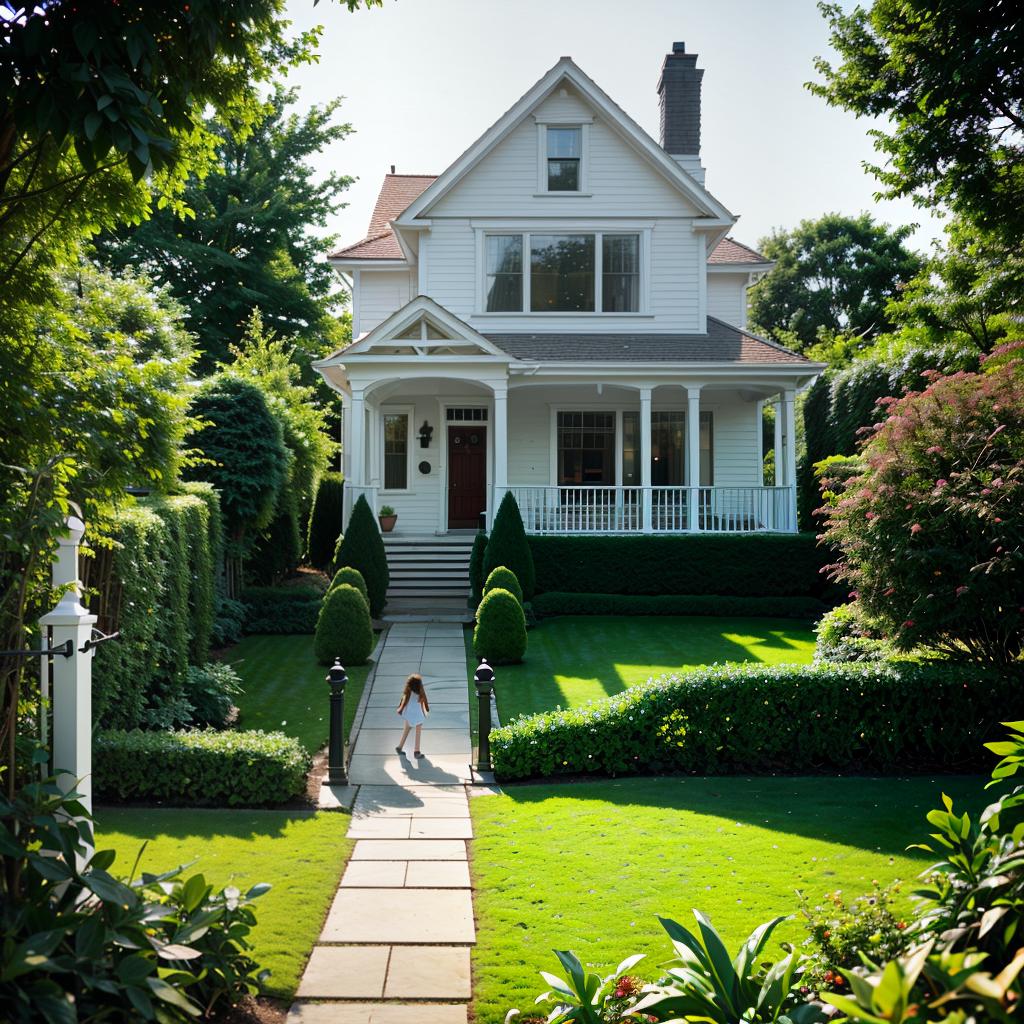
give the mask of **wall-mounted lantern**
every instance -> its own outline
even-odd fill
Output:
[[[424,422],[419,431],[419,436],[421,448],[429,448],[431,439],[433,433],[433,429],[425,419]]]

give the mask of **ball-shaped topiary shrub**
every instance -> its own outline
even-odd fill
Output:
[[[469,578],[471,593],[471,599],[474,606],[478,605],[483,595],[484,576],[483,572],[484,560],[488,539],[487,534],[481,531],[475,537],[471,552],[469,564]]]
[[[338,657],[345,667],[364,664],[373,649],[374,637],[368,607],[362,595],[355,587],[343,583],[331,590],[325,597],[318,620],[314,640],[314,650],[316,658],[321,664],[329,665]]]
[[[506,566],[515,574],[525,599],[530,601],[535,591],[535,571],[532,552],[527,538],[517,502],[512,494],[508,491],[500,504],[485,551],[484,562],[484,578],[499,566]]]
[[[489,574],[483,588],[484,597],[491,591],[497,589],[504,589],[513,594],[522,605],[523,598],[522,590],[514,573],[505,566],[498,566]]]
[[[528,646],[524,611],[518,599],[510,591],[498,588],[492,590],[485,595],[478,609],[477,623],[474,633],[474,651],[477,657],[486,658],[492,665],[511,664],[521,662]]]
[[[345,534],[340,538],[331,571],[335,573],[342,567],[348,566],[356,569],[361,573],[365,581],[369,597],[370,612],[375,618],[380,615],[385,605],[389,576],[386,554],[376,519],[364,497],[360,496],[353,508]]]
[[[361,573],[356,569],[350,566],[342,566],[335,574],[328,589],[328,592],[343,584],[353,586],[361,593],[369,609],[369,596],[366,583]]]
[[[331,562],[341,533],[343,522],[343,494],[344,486],[342,474],[335,472],[327,472],[320,479],[309,517],[307,543],[307,558],[310,564],[318,568],[324,568]]]

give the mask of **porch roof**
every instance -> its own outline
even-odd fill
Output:
[[[624,333],[603,333],[483,334],[487,339],[515,359],[527,362],[604,362],[681,363],[791,364],[813,369],[816,364],[777,343],[748,333],[708,315],[706,332],[702,334]]]

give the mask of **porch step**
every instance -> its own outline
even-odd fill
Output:
[[[387,595],[389,602],[431,598],[452,601],[465,600],[469,595],[468,569],[474,534],[437,537],[384,537],[384,543],[389,567],[390,583]]]

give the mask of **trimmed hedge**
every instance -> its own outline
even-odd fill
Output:
[[[815,597],[756,597],[709,595],[647,595],[547,592],[536,596],[531,605],[533,613],[539,618],[563,615],[710,616],[773,617],[817,620],[826,610],[826,605]]]
[[[505,566],[515,574],[525,600],[530,600],[537,589],[535,562],[516,500],[511,492],[507,492],[501,502],[493,523],[490,536],[485,547],[482,576],[485,580],[496,567]]]
[[[338,657],[344,666],[363,665],[373,650],[374,638],[368,605],[361,592],[349,584],[341,583],[328,592],[324,599],[316,625],[314,644],[314,653],[320,664],[329,665]]]
[[[245,609],[245,633],[250,634],[281,634],[294,635],[314,633],[322,602],[322,596],[319,591],[311,587],[249,587],[241,592],[241,601]]]
[[[497,589],[503,589],[511,592],[522,605],[523,601],[523,594],[517,578],[511,570],[504,566],[497,566],[488,576],[483,588],[484,597],[491,591]]]
[[[814,534],[791,535],[588,537],[529,537],[537,574],[536,587],[538,594],[550,591],[593,594],[700,595],[710,594],[755,597],[784,596],[811,596],[821,598],[831,589],[821,569],[828,561],[828,552],[819,547]]]
[[[369,606],[369,596],[365,580],[359,571],[349,566],[342,566],[335,574],[328,588],[328,592],[343,584],[351,585],[360,592]]]
[[[474,653],[480,658],[485,658],[493,665],[499,665],[517,663],[522,661],[527,649],[527,637],[524,610],[519,600],[510,591],[498,588],[492,590],[485,595],[479,606],[473,640]]]
[[[1002,736],[1001,722],[1024,717],[1024,679],[1019,675],[939,662],[856,665],[848,664],[768,666],[753,664],[715,666],[652,680],[612,697],[577,708],[522,717],[491,733],[491,752],[496,773],[504,780],[570,773],[632,774],[649,772],[787,774],[852,772],[969,771],[982,769],[988,758],[981,743]]]
[[[98,732],[93,740],[93,783],[98,798],[109,800],[157,800],[181,806],[265,806],[283,802],[304,793],[311,757],[297,740],[278,732],[193,730],[174,732],[145,732],[139,730]]]
[[[353,508],[345,534],[340,538],[333,562],[332,573],[345,566],[350,566],[360,572],[367,586],[371,616],[379,617],[385,606],[389,575],[386,553],[377,521],[364,496],[360,496]]]
[[[488,541],[487,533],[479,532],[474,539],[469,562],[469,580],[471,592],[471,600],[474,607],[478,605],[483,595],[483,589],[484,577],[483,572],[485,553]]]
[[[342,474],[337,472],[327,472],[321,478],[318,485],[309,518],[307,541],[307,559],[311,565],[322,569],[327,567],[333,556],[342,530],[344,481]]]

